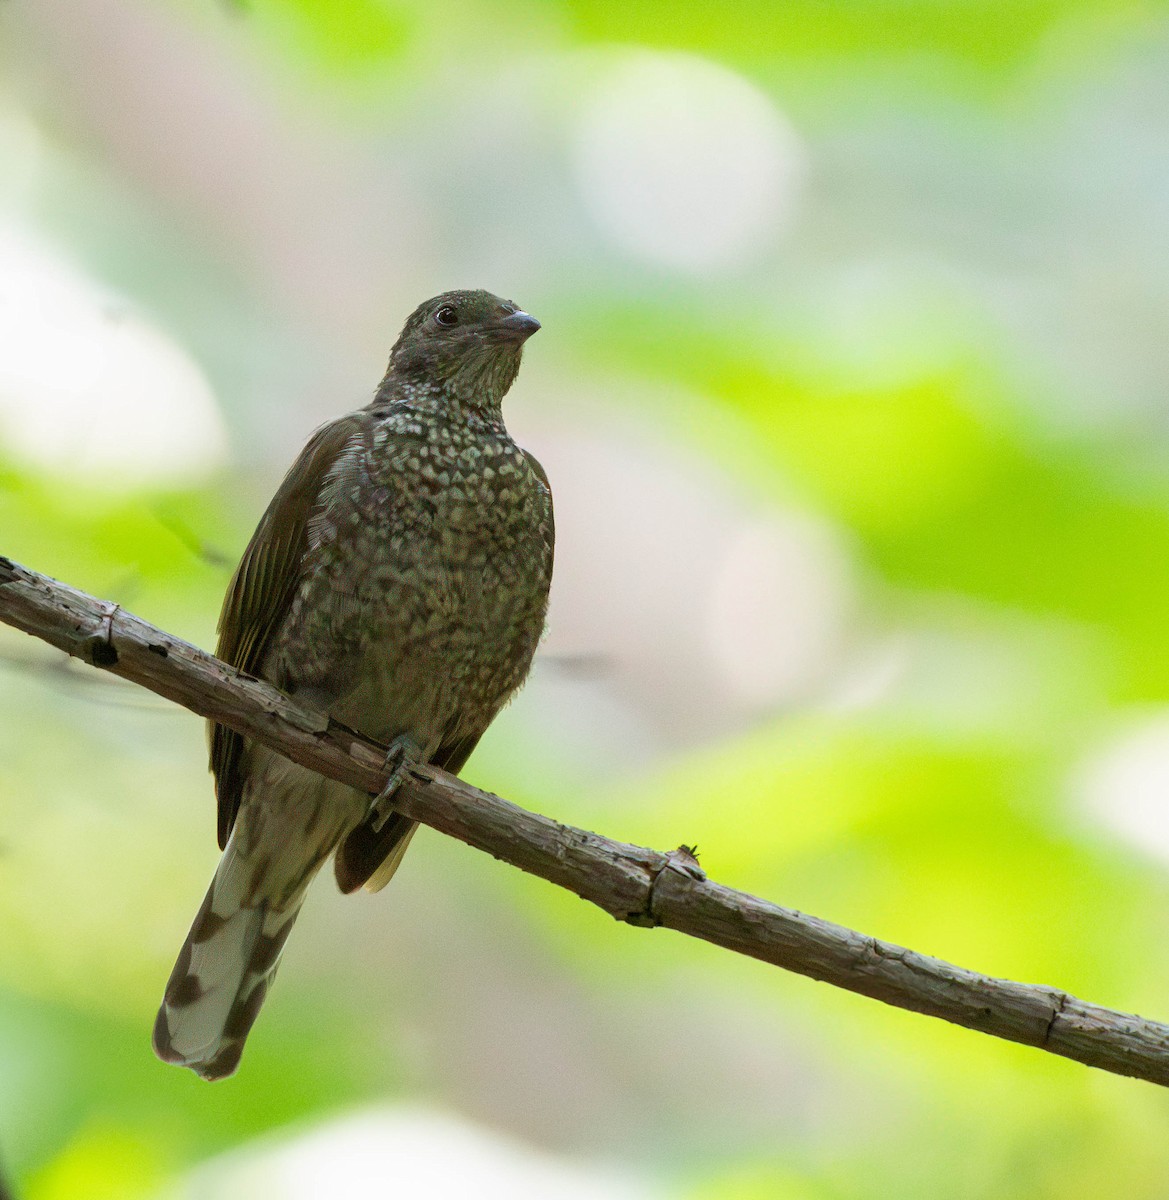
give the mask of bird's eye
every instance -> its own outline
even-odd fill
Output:
[[[457,324],[457,314],[455,308],[450,305],[445,305],[435,312],[435,319],[438,324],[448,327],[453,326]]]

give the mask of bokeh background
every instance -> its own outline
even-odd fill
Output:
[[[695,842],[716,879],[994,975],[1055,984],[1095,1002],[1169,1019],[1169,5],[1118,0],[744,0],[729,6],[662,0],[8,0],[0,6],[0,550],[209,647],[229,571],[284,469],[317,423],[368,400],[402,320],[419,300],[451,286],[487,286],[543,320],[505,410],[513,433],[546,463],[556,493],[560,542],[550,628],[532,679],[466,768],[469,780],[559,819],[660,848]],[[343,900],[323,878],[308,903],[237,1078],[214,1087],[153,1060],[148,1036],[163,983],[216,861],[212,789],[197,719],[0,628],[0,1158],[27,1200],[393,1195],[712,1200],[1154,1197],[1169,1195],[1169,1095],[845,994],[670,934],[620,926],[566,894],[425,830],[387,892]]]

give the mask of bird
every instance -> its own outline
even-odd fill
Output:
[[[309,885],[331,854],[340,891],[379,890],[392,878],[415,831],[415,823],[392,810],[392,791],[410,765],[424,762],[457,774],[490,724],[524,682],[544,631],[554,556],[554,516],[548,476],[534,456],[511,440],[500,405],[518,374],[525,343],[541,324],[513,303],[483,290],[446,291],[413,310],[391,351],[387,370],[369,405],[323,425],[312,435],[263,514],[228,587],[219,621],[217,655],[237,670],[262,679],[386,745],[391,781],[379,799],[319,775],[219,723],[210,722],[210,768],[214,776],[222,857],[165,989],[151,1039],[158,1057],[214,1081],[235,1072]]]

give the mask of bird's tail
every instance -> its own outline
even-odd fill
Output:
[[[301,908],[305,887],[278,905],[246,896],[253,869],[229,844],[168,981],[153,1031],[153,1049],[163,1061],[189,1067],[208,1081],[225,1077],[236,1070],[247,1037],[275,975],[283,946]]]

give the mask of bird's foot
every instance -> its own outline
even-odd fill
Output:
[[[391,742],[386,754],[385,763],[389,773],[385,786],[372,803],[368,819],[373,833],[378,833],[394,813],[393,798],[412,768],[423,761],[422,749],[407,735],[400,735]]]

